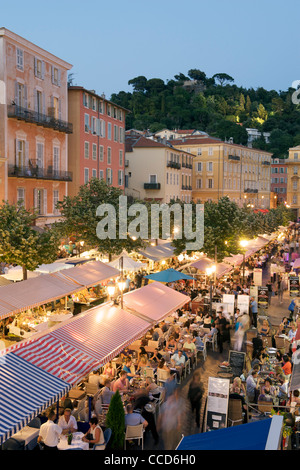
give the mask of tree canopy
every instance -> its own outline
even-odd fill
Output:
[[[204,131],[213,136],[223,139],[232,137],[234,142],[243,144],[247,142],[246,128],[255,128],[262,132],[270,132],[269,143],[262,138],[254,142],[254,147],[274,153],[275,157],[283,158],[287,156],[288,148],[300,144],[300,105],[293,104],[292,100],[293,88],[283,91],[267,90],[262,87],[256,89],[240,87],[234,83],[234,78],[226,73],[218,73],[209,78],[201,68],[190,68],[187,73],[179,72],[172,78],[165,81],[159,78],[148,78],[142,75],[131,79],[128,83],[133,88],[132,92],[120,91],[111,95],[111,100],[131,111],[127,116],[126,123],[126,129],[133,128],[155,132],[166,127],[170,129],[198,129]],[[194,80],[202,85],[198,87],[188,87],[183,84],[190,80]]]

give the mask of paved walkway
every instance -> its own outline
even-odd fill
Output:
[[[182,434],[186,436],[202,432],[206,398],[207,394],[208,382],[209,377],[217,377],[218,367],[221,362],[228,360],[229,351],[231,348],[229,343],[224,343],[224,348],[222,354],[217,351],[213,352],[210,345],[205,363],[202,358],[201,358],[197,366],[201,373],[202,382],[204,387],[204,395],[202,401],[200,428],[196,428],[195,416],[192,412],[187,395],[190,381],[191,381],[193,370],[191,373],[178,387],[181,396],[183,400],[183,414],[184,418],[182,428]],[[278,326],[283,317],[289,315],[288,308],[290,301],[288,292],[284,292],[283,301],[281,305],[277,296],[272,297],[270,306],[268,310],[268,317],[272,326]],[[164,449],[162,439],[160,439],[159,445],[155,446],[151,435],[146,432],[145,449]],[[263,277],[263,284],[269,281],[269,272],[267,264]]]

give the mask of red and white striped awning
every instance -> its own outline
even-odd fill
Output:
[[[108,303],[102,306],[96,307],[67,321],[64,325],[54,329],[47,334],[31,340],[15,344],[8,350],[39,368],[70,384],[75,384],[92,370],[98,368],[111,360],[127,346],[145,334],[151,326],[149,322]]]
[[[125,307],[141,314],[154,322],[158,322],[186,304],[191,300],[190,297],[175,290],[159,282],[153,282],[142,288],[132,291],[124,295],[124,307]]]

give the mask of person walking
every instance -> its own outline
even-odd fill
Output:
[[[195,409],[196,412],[195,419],[196,420],[196,424],[199,429],[200,425],[200,414],[203,392],[203,388],[201,380],[201,376],[199,371],[195,371],[193,375],[193,377],[189,387],[188,394],[188,398],[190,402],[192,410],[193,414]]]
[[[250,302],[251,302],[250,305],[251,311],[252,323],[255,328],[257,328],[257,323],[258,307],[257,302],[254,297],[251,297]]]

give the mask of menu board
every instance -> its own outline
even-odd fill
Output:
[[[299,295],[299,276],[289,276],[290,295],[291,298],[298,297]]]
[[[230,382],[229,379],[217,378],[213,377],[209,377],[208,386],[207,404],[206,421],[206,431],[211,431],[224,428],[227,426],[227,417],[229,394],[229,386]]]
[[[253,271],[253,277],[254,285],[257,286],[261,286],[262,282],[262,269],[260,268],[254,268]]]
[[[268,288],[263,286],[259,286],[261,287],[258,287],[258,314],[262,316],[266,316],[267,315],[268,307]]]
[[[233,377],[240,377],[242,374],[244,370],[245,364],[245,353],[243,352],[236,351],[230,350],[229,352],[229,356],[228,361],[230,365],[233,375]]]

